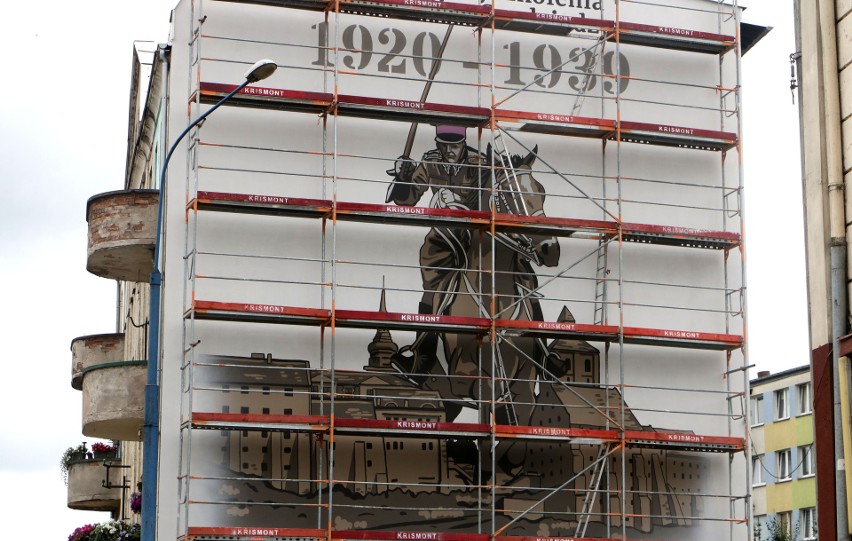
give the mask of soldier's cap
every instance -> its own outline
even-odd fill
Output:
[[[466,128],[462,126],[446,125],[438,125],[436,128],[436,134],[435,141],[441,143],[450,143],[450,144],[463,142],[466,138]]]

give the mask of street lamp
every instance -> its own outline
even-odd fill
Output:
[[[187,126],[172,144],[164,161],[160,176],[158,216],[153,258],[154,267],[150,279],[149,330],[147,372],[143,432],[142,530],[141,537],[143,541],[154,541],[155,537],[159,435],[159,393],[158,374],[159,364],[160,312],[162,276],[159,259],[166,188],[166,175],[169,162],[177,146],[188,133],[218,108],[248,85],[265,79],[275,72],[277,65],[273,60],[263,59],[252,65],[244,75],[244,82],[228,94]]]

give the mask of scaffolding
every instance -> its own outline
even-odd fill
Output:
[[[187,164],[178,539],[519,541],[535,538],[657,539],[661,528],[694,528],[694,535],[751,539],[747,437],[745,319],[739,102],[739,8],[736,1],[698,0],[681,6],[638,0],[561,2],[587,10],[579,17],[509,0],[485,4],[404,0],[190,0],[189,119],[234,89],[235,74],[259,56],[284,59],[269,86],[248,86],[192,134]],[[398,202],[393,190],[415,186],[400,171],[424,166],[411,151],[436,125],[467,128],[468,161],[434,163],[448,175],[473,179],[462,200],[438,201],[443,187],[429,179],[422,189],[437,195],[428,206]],[[409,133],[403,152],[370,148],[369,141],[387,123]],[[260,30],[251,38],[231,28],[241,15],[258,22]],[[685,75],[648,68],[668,61],[698,69]],[[656,20],[683,20],[702,30],[650,24]],[[651,48],[650,60],[631,64],[628,53]],[[648,165],[677,153],[672,172]],[[287,18],[311,36],[273,26]],[[561,151],[584,155],[568,168]],[[352,356],[359,349],[369,358],[361,368]],[[524,57],[532,38],[544,40]]]

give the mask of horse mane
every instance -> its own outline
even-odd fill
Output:
[[[510,154],[510,160],[513,168],[530,167],[537,157],[538,151],[538,147],[537,145],[525,156],[518,154]],[[490,167],[494,162],[494,157],[495,153],[490,142],[487,147],[485,166]]]

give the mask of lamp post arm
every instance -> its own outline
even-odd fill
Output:
[[[154,272],[159,272],[159,250],[164,209],[164,200],[167,169],[171,158],[177,147],[185,136],[196,126],[202,122],[214,111],[230,99],[248,85],[252,81],[246,80],[191,123],[182,131],[173,143],[168,152],[164,161],[160,176],[160,196],[158,212],[158,220],[155,240],[154,261]]]

